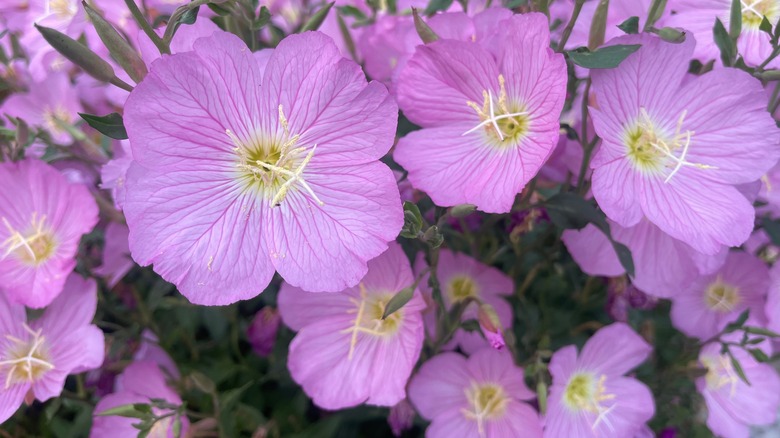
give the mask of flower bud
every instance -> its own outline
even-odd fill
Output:
[[[462,218],[470,215],[476,210],[476,206],[472,204],[460,204],[452,207],[450,213],[452,217],[458,218]]]
[[[394,436],[400,437],[402,433],[412,427],[415,414],[415,412],[412,406],[407,399],[403,399],[391,408],[387,420]]]
[[[274,347],[277,334],[281,319],[278,310],[272,307],[263,307],[256,315],[247,330],[247,336],[252,347],[255,353],[262,357],[268,356],[272,351]]]
[[[685,41],[686,33],[679,29],[668,27],[664,27],[658,31],[658,35],[665,41],[673,43],[681,43]]]
[[[494,349],[499,350],[503,349],[506,345],[502,332],[503,331],[498,317],[495,311],[491,305],[483,303],[479,307],[477,316],[480,327],[485,338]]]
[[[99,13],[83,1],[83,5],[99,37],[112,56],[127,73],[134,82],[140,83],[147,73],[147,67],[138,54],[110,23],[105,20]]]

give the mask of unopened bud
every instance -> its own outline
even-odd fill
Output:
[[[82,3],[101,40],[109,52],[118,63],[127,73],[134,82],[140,83],[148,72],[145,64],[138,54],[114,27],[108,22],[95,10],[88,5],[85,0]]]
[[[391,428],[393,435],[397,437],[400,437],[402,433],[412,427],[415,415],[415,411],[411,405],[405,398],[391,408],[387,421]]]
[[[423,241],[428,244],[433,248],[438,248],[443,243],[444,239],[443,235],[439,231],[438,227],[435,224],[427,229],[423,235]]]
[[[267,356],[272,352],[275,344],[277,334],[281,319],[278,310],[272,307],[264,307],[255,316],[247,330],[247,337],[255,353],[262,357]]]
[[[659,37],[665,41],[677,44],[685,41],[686,35],[685,31],[675,28],[668,27],[664,27],[658,31]]]
[[[476,206],[472,204],[460,204],[452,207],[450,213],[452,217],[458,218],[462,218],[467,216],[471,214],[476,210]]]
[[[478,321],[481,329],[486,339],[493,348],[498,350],[502,349],[507,345],[502,334],[502,327],[499,319],[494,309],[491,305],[483,303],[478,307]]]

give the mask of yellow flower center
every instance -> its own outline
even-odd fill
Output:
[[[714,282],[708,286],[705,292],[705,302],[709,309],[717,312],[726,313],[733,311],[736,305],[742,300],[739,292],[739,288],[733,285],[723,282],[719,276]]]
[[[742,11],[742,24],[744,28],[758,29],[765,16],[770,23],[774,24],[780,16],[780,3],[776,0],[741,0]]]
[[[465,396],[469,403],[469,409],[465,408],[461,411],[465,418],[477,422],[480,437],[485,435],[484,425],[485,421],[501,418],[505,413],[507,405],[510,400],[506,393],[501,386],[491,383],[482,383],[472,382],[470,387],[465,389]]]
[[[11,385],[19,383],[32,383],[36,381],[49,371],[55,368],[51,360],[45,339],[40,330],[34,331],[25,323],[24,328],[28,334],[30,339],[20,339],[9,335],[5,335],[12,343],[3,353],[0,369],[6,369],[5,389],[8,389]]]
[[[248,139],[242,139],[230,130],[226,130],[227,135],[235,146],[236,162],[238,177],[245,185],[247,189],[254,189],[269,201],[272,207],[278,206],[284,200],[291,190],[301,188],[319,205],[324,205],[306,181],[303,174],[307,166],[313,157],[317,147],[316,143],[310,148],[296,146],[300,138],[299,134],[291,135],[281,104],[279,110],[279,120],[284,132],[281,140],[262,138],[256,135]]]
[[[77,6],[75,1],[69,0],[47,0],[47,11],[57,16],[58,19],[64,20],[72,18],[77,12]]]
[[[614,402],[611,406],[607,407],[603,403],[615,400],[615,395],[607,393],[605,385],[607,377],[606,375],[600,375],[597,380],[595,375],[585,372],[580,372],[574,374],[569,380],[564,391],[563,398],[564,404],[571,410],[575,412],[586,412],[598,415],[591,426],[594,431],[602,422],[612,429],[608,416],[618,404]]]
[[[734,395],[738,383],[740,379],[733,367],[729,357],[725,355],[719,355],[715,356],[705,356],[700,359],[701,364],[707,369],[707,373],[705,379],[707,385],[707,389],[711,391],[717,391],[726,386],[730,386],[730,396]]]
[[[470,297],[478,297],[478,287],[475,281],[471,277],[463,275],[452,277],[452,279],[447,283],[446,292],[452,304],[465,300]]]
[[[39,265],[49,259],[56,251],[57,243],[53,233],[46,224],[46,215],[38,217],[37,213],[33,213],[29,226],[25,232],[21,232],[15,229],[6,217],[0,218],[8,231],[9,237],[0,244],[0,249],[4,249],[2,254],[0,260],[13,256],[26,265],[35,266]]]
[[[467,131],[463,135],[478,131],[484,131],[493,145],[500,148],[517,145],[529,133],[530,123],[530,117],[524,105],[508,101],[503,74],[498,76],[500,89],[497,102],[494,101],[492,91],[483,89],[483,104],[481,108],[474,102],[470,101],[466,104],[476,112],[480,120],[479,124]]]
[[[351,333],[348,361],[352,359],[360,334],[384,338],[390,338],[398,332],[403,321],[404,315],[404,309],[402,308],[394,312],[386,318],[382,319],[387,304],[394,294],[392,293],[373,294],[369,295],[362,281],[359,285],[360,294],[359,298],[350,298],[350,300],[356,307],[347,312],[355,315],[351,327],[342,330],[342,333]]]
[[[53,108],[48,106],[44,108],[43,115],[43,125],[49,132],[56,133],[65,133],[69,131],[65,127],[71,124],[72,120],[69,112],[65,108],[60,105]]]

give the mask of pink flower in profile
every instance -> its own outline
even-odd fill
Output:
[[[716,436],[726,438],[749,438],[751,425],[767,425],[775,422],[780,404],[780,378],[771,365],[757,362],[755,358],[740,348],[734,348],[730,350],[734,357],[739,363],[751,385],[744,382],[733,367],[730,357],[720,353],[720,344],[710,343],[702,348],[698,360],[707,370],[707,374],[696,381],[696,387],[704,398],[708,411],[706,424]],[[731,339],[737,343],[740,339]]]
[[[92,280],[85,280],[73,273],[68,279],[62,293],[47,308],[41,317],[31,321],[27,320],[24,306],[9,302],[4,294],[0,295],[0,373],[0,423],[6,421],[21,405],[28,395],[42,402],[59,395],[69,374],[74,374],[97,368],[102,364],[104,356],[104,335],[98,327],[91,324],[97,305],[97,284]]]
[[[363,404],[392,406],[405,398],[405,386],[421,351],[424,336],[422,314],[425,304],[417,289],[407,304],[383,320],[382,315],[389,300],[398,292],[413,285],[414,281],[410,264],[400,245],[393,243],[386,252],[369,262],[368,272],[358,285],[340,292],[327,294],[306,292],[283,282],[278,299],[279,309],[285,324],[299,332],[289,346],[288,367],[292,376],[319,407],[332,410]]]
[[[463,314],[462,320],[478,319],[478,312],[481,302],[490,305],[495,313],[502,329],[512,328],[512,308],[504,297],[512,295],[515,288],[511,278],[496,268],[485,265],[464,254],[442,249],[439,255],[437,275],[441,288],[443,301],[448,312],[454,304],[470,299],[477,301],[469,304]],[[446,349],[454,349],[459,346],[462,350],[469,354],[496,343],[500,343],[496,332],[487,331],[489,340],[478,332],[468,332],[460,328],[455,334],[452,341],[446,345]],[[436,336],[435,307],[430,305],[425,315],[426,329],[431,336]],[[425,275],[420,282],[420,289],[431,303],[432,291],[428,285],[428,275]],[[421,272],[425,267],[424,258],[419,256],[415,265],[416,271]]]
[[[764,307],[770,282],[769,270],[762,260],[743,252],[730,252],[724,265],[716,272],[710,275],[700,277],[689,286],[678,290],[672,297],[671,317],[673,325],[687,335],[704,340],[716,335],[729,323],[735,321],[744,310],[749,309],[750,314],[759,325],[765,325]]]
[[[124,209],[130,231],[130,248],[134,259],[141,265],[154,264],[155,271],[174,284],[194,303],[211,305],[226,304],[258,295],[270,281],[276,269],[289,284],[313,291],[339,291],[357,284],[367,271],[366,262],[382,253],[397,235],[403,222],[400,198],[392,170],[377,160],[387,152],[394,140],[397,109],[383,84],[367,82],[358,65],[341,57],[330,39],[317,32],[290,35],[272,53],[263,74],[258,60],[235,35],[216,31],[212,36],[196,40],[193,51],[166,56],[155,62],[146,79],[132,91],[124,113],[134,159],[126,180],[127,196]]]
[[[41,128],[48,132],[55,143],[67,145],[73,143],[73,138],[66,128],[79,120],[78,113],[83,111],[74,88],[71,84],[67,73],[50,73],[43,81],[31,84],[29,92],[13,94],[4,102],[0,112],[23,119],[30,126]]]
[[[668,17],[662,23],[667,26],[682,28],[693,34],[698,42],[693,55],[704,62],[720,59],[720,52],[714,40],[713,29],[717,17],[724,25],[725,29],[729,30],[731,0],[669,0],[665,9],[676,12]],[[754,66],[763,63],[770,55],[773,49],[769,35],[758,28],[764,16],[774,26],[780,18],[780,3],[776,0],[741,0],[742,29],[737,42],[738,53],[744,58],[746,64]],[[776,59],[767,66],[776,68],[780,66],[780,62]]]
[[[128,241],[129,230],[125,224],[121,224],[114,222],[110,222],[106,227],[104,235],[103,263],[92,271],[96,274],[106,277],[107,285],[112,288],[130,271],[135,264],[130,257]]]
[[[524,402],[533,399],[536,395],[525,385],[523,369],[515,365],[509,352],[485,348],[466,358],[459,354],[451,352],[442,353],[426,361],[411,381],[408,389],[409,399],[423,417],[432,422],[426,431],[426,438],[496,438],[515,437],[542,438],[541,421],[537,412]]]
[[[715,254],[724,246],[738,246],[748,238],[754,226],[754,208],[736,186],[757,180],[776,163],[780,153],[780,133],[766,110],[767,99],[759,81],[738,69],[718,69],[699,77],[685,78],[695,44],[691,36],[679,44],[667,43],[652,35],[628,35],[612,40],[611,44],[642,44],[641,48],[614,69],[591,70],[596,103],[592,110],[595,129],[603,141],[591,164],[593,195],[609,218],[624,227],[634,226],[645,217],[666,233],[707,254]]]
[[[613,221],[609,220],[611,234],[616,241],[625,245],[631,252],[635,268],[634,275],[631,279],[634,286],[647,294],[663,298],[673,297],[681,289],[688,287],[699,276],[711,273],[718,269],[725,259],[727,251],[723,250],[715,255],[705,255],[697,251],[687,244],[668,235],[645,219],[630,227],[623,227]],[[590,275],[614,277],[625,274],[625,270],[619,260],[613,246],[604,233],[592,224],[580,230],[565,230],[562,239],[573,258],[584,272]]]
[[[87,188],[80,184],[70,184],[59,171],[38,160],[26,160],[21,162],[0,164],[0,223],[0,290],[4,291],[10,300],[31,307],[39,308],[48,305],[61,291],[66,279],[75,266],[75,257],[81,236],[91,230],[98,220],[98,208]]]
[[[532,13],[510,17],[493,23],[494,36],[476,42],[442,39],[418,48],[399,75],[397,94],[399,105],[408,119],[424,128],[410,133],[399,141],[394,153],[394,159],[407,170],[413,186],[428,193],[436,204],[446,206],[471,202],[484,212],[501,213],[509,211],[517,194],[538,171],[556,146],[559,132],[559,118],[566,94],[566,69],[563,56],[551,51],[547,18],[543,14]]]
[[[182,401],[179,395],[167,384],[165,375],[159,365],[152,361],[146,360],[132,362],[117,379],[115,392],[102,398],[95,407],[92,427],[90,431],[90,438],[136,438],[140,431],[132,425],[138,423],[139,419],[116,416],[99,415],[101,412],[124,405],[140,403],[145,404],[151,403],[153,399],[161,399],[172,405],[181,405]],[[177,438],[173,431],[176,414],[154,422],[149,436],[164,438]],[[189,428],[189,422],[186,416],[180,416],[181,427],[179,436],[185,437]],[[172,409],[158,408],[153,408],[152,412],[158,416],[172,412]]]
[[[614,323],[597,331],[586,343],[579,355],[576,346],[572,345],[563,348],[554,353],[549,366],[552,379],[544,437],[549,438],[596,438],[612,438],[633,437],[654,414],[654,404],[651,392],[643,383],[624,375],[643,362],[653,349],[625,323]]]

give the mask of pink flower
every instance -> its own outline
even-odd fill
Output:
[[[273,350],[275,343],[278,330],[281,320],[278,310],[269,306],[264,307],[256,314],[247,330],[247,336],[254,352],[260,356],[268,356]]]
[[[4,103],[0,112],[20,118],[33,127],[42,128],[50,134],[54,142],[68,146],[74,139],[65,127],[71,126],[79,120],[78,112],[83,112],[75,91],[66,73],[51,73],[43,81],[31,84],[29,93],[12,94]]]
[[[477,319],[479,303],[489,304],[494,310],[502,328],[512,328],[512,309],[504,297],[513,294],[515,287],[511,278],[496,268],[485,265],[464,254],[442,249],[439,255],[437,275],[441,288],[442,296],[447,312],[455,304],[468,299],[479,300],[468,305],[463,314],[462,320]],[[452,341],[444,347],[454,349],[459,346],[464,352],[471,354],[498,341],[494,336],[487,340],[479,332],[468,332],[460,328],[455,334]],[[435,306],[428,307],[425,317],[426,328],[431,338],[436,336]],[[428,285],[427,273],[420,282],[420,288],[428,301],[432,302],[432,291]],[[415,265],[416,271],[421,272],[425,267],[424,258],[419,256]]]
[[[425,434],[429,438],[469,438],[473,437],[488,438],[523,437],[533,438],[542,436],[540,416],[524,401],[533,399],[535,395],[525,384],[523,370],[515,365],[509,352],[486,348],[477,352],[467,359],[460,354],[449,352],[440,354],[425,362],[409,384],[409,399],[423,417],[432,421]]]
[[[765,315],[768,321],[767,328],[777,333],[780,333],[780,263],[776,263],[770,270],[770,282],[768,290],[767,302],[765,309]]]
[[[398,292],[413,285],[414,279],[408,259],[399,245],[393,243],[385,253],[370,262],[368,272],[358,285],[338,293],[325,294],[309,293],[285,283],[281,286],[278,302],[283,321],[291,328],[298,331],[289,348],[288,367],[292,376],[319,407],[333,410],[365,403],[383,406],[392,406],[405,398],[405,386],[420,353],[424,336],[422,314],[425,304],[417,289],[407,304],[383,320],[382,315],[389,300]]]
[[[765,325],[764,306],[770,281],[768,268],[760,259],[743,252],[730,252],[724,265],[716,272],[710,275],[700,277],[689,286],[679,289],[672,297],[671,317],[674,326],[687,335],[705,340],[717,334],[729,323],[734,321],[745,309],[750,309],[750,315],[761,325]]]
[[[563,56],[551,52],[547,19],[541,13],[512,16],[492,23],[493,36],[486,38],[476,37],[477,42],[442,39],[431,44],[419,46],[400,74],[397,92],[399,105],[408,119],[424,128],[410,133],[399,141],[394,153],[394,159],[407,170],[413,186],[428,193],[436,204],[446,206],[467,203],[475,204],[481,210],[494,213],[509,212],[516,195],[537,172],[556,146],[559,128],[558,121],[566,94],[566,69]]]
[[[624,375],[643,362],[651,351],[651,347],[625,323],[614,323],[597,331],[586,343],[578,357],[577,348],[571,345],[558,350],[553,356],[549,366],[553,381],[550,393],[547,416],[545,422],[545,438],[593,437],[606,438],[633,437],[642,427],[654,414],[654,404],[651,392],[645,385],[633,378]]]
[[[394,436],[399,437],[403,434],[404,431],[412,428],[415,416],[415,412],[413,407],[407,399],[403,399],[391,408],[388,417],[388,423]]]
[[[140,403],[145,404],[151,403],[153,399],[161,399],[173,405],[181,405],[182,401],[177,393],[167,385],[166,378],[158,364],[152,361],[136,361],[129,365],[117,379],[116,392],[103,397],[95,407],[92,428],[90,432],[90,438],[134,438],[138,436],[139,430],[132,425],[141,421],[133,418],[97,415],[107,410],[124,405]],[[148,436],[164,438],[176,438],[172,430],[175,420],[175,414],[155,422]],[[181,416],[181,436],[187,436],[189,421],[185,416]],[[152,412],[158,416],[172,412],[172,409],[153,408]]]
[[[48,305],[61,292],[66,279],[75,266],[75,257],[81,236],[91,230],[98,220],[98,207],[87,189],[83,185],[69,183],[60,172],[39,160],[26,160],[21,162],[0,164],[0,222],[0,290],[5,291],[11,301],[38,308]]]
[[[96,274],[106,277],[107,285],[112,289],[132,268],[135,264],[130,257],[128,242],[128,237],[129,231],[126,225],[112,222],[106,226],[105,233],[105,243],[103,251],[103,263],[97,268],[92,271]]]
[[[122,209],[126,198],[126,179],[129,168],[133,161],[132,151],[129,141],[123,140],[114,143],[113,158],[101,167],[101,188],[110,190],[113,198],[115,207],[120,210]]]
[[[366,81],[358,65],[342,59],[330,39],[317,32],[288,36],[272,53],[263,76],[257,61],[246,46],[232,34],[217,32],[195,42],[194,51],[164,57],[155,62],[145,80],[129,96],[125,116],[134,159],[128,173],[125,212],[130,230],[130,248],[134,259],[141,265],[154,264],[155,271],[174,284],[194,303],[211,305],[226,304],[256,296],[267,286],[276,269],[289,284],[313,291],[337,291],[356,285],[367,271],[366,262],[382,253],[397,235],[403,223],[401,204],[392,170],[378,161],[393,143],[397,110],[383,85]]]
[[[210,36],[215,32],[219,32],[219,27],[206,17],[198,17],[194,24],[180,26],[171,41],[170,46],[171,53],[174,54],[193,50],[194,44],[197,39]],[[139,30],[137,35],[139,51],[144,62],[149,66],[156,60],[161,57],[160,51],[154,44],[145,32]],[[164,27],[156,31],[162,38],[164,31]]]
[[[632,227],[645,217],[664,232],[706,254],[715,254],[723,246],[738,246],[748,238],[753,228],[754,208],[735,186],[757,180],[776,163],[780,153],[780,133],[766,110],[767,99],[759,81],[736,69],[721,69],[684,81],[695,43],[690,37],[680,44],[667,43],[652,35],[630,35],[612,40],[612,44],[642,44],[641,50],[629,56],[617,69],[591,70],[597,104],[592,110],[595,130],[603,140],[591,163],[593,195],[609,218],[624,227]]]
[[[720,19],[727,31],[729,29],[731,0],[670,0],[666,6],[667,10],[676,12],[663,21],[663,25],[682,28],[693,34],[698,42],[693,55],[704,62],[720,59],[720,52],[713,39],[713,28],[715,24],[716,18]],[[780,18],[780,4],[775,0],[742,0],[742,28],[737,43],[738,53],[743,57],[748,65],[758,65],[768,58],[773,49],[768,34],[759,30],[760,24],[764,15],[772,25],[776,24]],[[777,68],[780,62],[776,59],[767,66]]]
[[[650,0],[611,0],[608,10],[605,37],[606,41],[624,34],[617,26],[632,16],[640,17],[639,25],[643,27],[652,1]],[[582,46],[588,47],[590,28],[599,0],[591,0],[585,2],[566,45],[567,51]],[[560,19],[562,23],[557,29],[558,35],[562,32],[571,17],[575,1],[571,0],[554,1],[550,5],[550,11],[551,17]]]
[[[766,425],[775,422],[780,403],[780,378],[771,365],[757,362],[750,354],[739,348],[732,348],[731,352],[739,363],[751,385],[747,385],[736,372],[728,356],[720,354],[720,345],[712,343],[703,347],[698,360],[707,370],[707,374],[696,381],[697,388],[703,397],[709,412],[707,416],[707,425],[715,435],[725,438],[749,438],[751,425]]]
[[[85,280],[73,273],[67,280],[62,294],[53,301],[40,318],[32,321],[27,320],[24,306],[7,301],[5,294],[0,294],[0,376],[3,385],[0,391],[0,423],[4,422],[19,408],[29,392],[39,401],[45,401],[60,394],[67,376],[97,368],[102,364],[104,356],[104,335],[96,326],[91,324],[97,305],[97,286],[93,280]]]
[[[723,250],[714,256],[708,256],[700,253],[687,244],[668,235],[644,218],[632,227],[623,227],[616,223],[608,220],[613,238],[628,247],[631,252],[635,267],[635,274],[631,282],[639,289],[653,296],[665,298],[672,297],[679,290],[688,286],[701,274],[708,274],[718,269],[725,258],[727,251]],[[589,225],[581,230],[565,230],[562,239],[571,255],[583,271],[590,275],[613,277],[623,275],[625,271],[617,256],[616,252],[604,233],[593,225]]]

